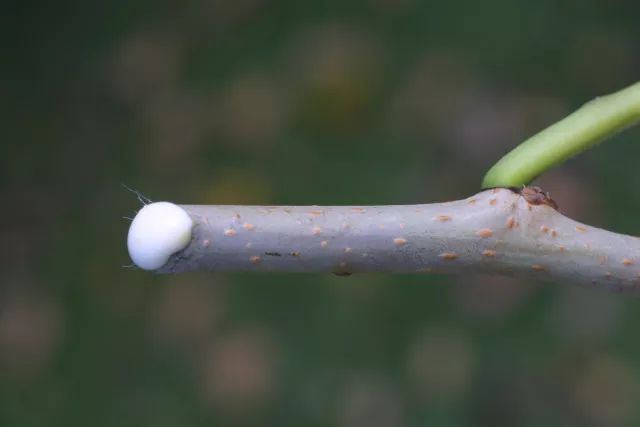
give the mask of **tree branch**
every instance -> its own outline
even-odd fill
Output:
[[[564,216],[548,204],[539,204],[524,197],[517,191],[502,188],[484,191],[461,201],[416,205],[347,207],[293,206],[224,206],[180,205],[193,221],[188,241],[162,265],[149,268],[158,273],[174,273],[197,270],[228,271],[332,272],[338,274],[366,272],[421,273],[466,273],[475,272],[505,274],[570,283],[634,294],[640,287],[640,239],[584,225]],[[130,237],[143,221],[138,219],[156,203],[141,209],[130,230],[129,249],[135,262],[137,247]],[[163,233],[161,224],[152,234]]]

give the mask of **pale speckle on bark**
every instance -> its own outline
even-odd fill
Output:
[[[406,245],[407,241],[405,238],[397,237],[398,238],[394,238],[393,241],[394,245],[399,246],[399,247],[402,246]]]
[[[491,229],[487,228],[481,228],[483,229],[479,229],[475,234],[480,237],[483,238],[488,238],[492,236],[493,235],[493,231]]]

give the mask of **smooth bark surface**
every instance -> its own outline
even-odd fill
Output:
[[[156,272],[173,273],[196,270],[232,271],[332,272],[338,274],[365,272],[415,273],[462,273],[479,272],[534,277],[540,280],[572,283],[619,292],[635,293],[640,287],[640,239],[584,225],[564,216],[546,204],[531,204],[517,192],[507,189],[492,189],[459,201],[418,205],[374,206],[229,206],[182,205],[195,222],[191,241],[185,249],[174,255]]]

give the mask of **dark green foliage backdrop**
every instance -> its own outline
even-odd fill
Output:
[[[154,199],[188,203],[346,204],[416,203],[466,197],[477,189],[483,173],[508,148],[597,95],[617,89],[640,79],[640,2],[634,0],[439,2],[413,0],[325,1],[209,0],[76,2],[17,2],[3,6],[0,96],[3,113],[0,180],[3,208],[0,221],[0,426],[192,426],[217,425],[240,426],[610,426],[638,425],[640,385],[640,309],[635,299],[567,287],[560,283],[528,283],[496,277],[275,275],[227,274],[161,277],[125,268],[127,220],[140,205],[119,183],[124,182]],[[603,227],[638,235],[640,131],[634,129],[541,179],[568,215]]]

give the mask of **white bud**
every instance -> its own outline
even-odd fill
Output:
[[[135,217],[130,227],[128,235],[128,248],[131,259],[139,267],[146,270],[154,270],[163,266],[168,260],[171,255],[185,248],[191,240],[192,234],[193,221],[184,209],[170,202],[159,202],[145,205]]]

